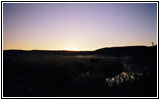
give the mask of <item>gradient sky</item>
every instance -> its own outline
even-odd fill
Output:
[[[105,47],[120,46],[124,46],[143,45],[150,46],[152,42],[157,43],[157,3],[3,3],[3,50],[10,49],[19,49],[30,50],[34,49],[49,50],[62,50],[66,49],[85,50],[93,50]]]

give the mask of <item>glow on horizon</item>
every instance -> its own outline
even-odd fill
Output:
[[[77,51],[77,49],[72,47],[70,47],[63,50],[73,51]]]
[[[157,43],[157,3],[113,3],[115,4],[109,3],[55,3],[47,3],[43,4],[33,3],[35,4],[29,3],[4,3],[3,6],[3,49],[5,50],[10,49],[35,50],[71,50],[75,51],[84,50],[94,50],[105,47],[124,46],[131,46],[140,45],[151,46],[151,42]]]

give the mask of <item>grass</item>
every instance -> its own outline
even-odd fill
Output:
[[[112,97],[120,96],[125,97],[132,96],[130,97],[139,96],[153,97],[156,96],[156,76],[157,74],[155,68],[156,67],[155,60],[150,60],[155,57],[144,55],[149,58],[140,57],[145,58],[136,60],[137,58],[136,56],[132,57],[133,56],[112,56],[93,54],[76,54],[72,55],[68,54],[63,55],[59,54],[38,53],[30,53],[29,51],[24,53],[12,53],[4,52],[3,61],[4,66],[3,67],[3,96],[6,97],[70,97],[70,96],[74,97],[78,96],[79,97]]]

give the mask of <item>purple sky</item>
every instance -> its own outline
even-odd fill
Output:
[[[157,3],[4,3],[3,6],[3,49],[20,49],[29,50],[33,49],[50,50],[62,50],[66,49],[81,50],[93,50],[105,47],[120,46],[145,45],[150,46],[152,42],[157,43]]]

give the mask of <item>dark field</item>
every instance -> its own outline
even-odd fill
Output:
[[[3,51],[3,96],[6,97],[156,97],[157,95],[157,46],[151,47],[145,47],[131,47],[109,48],[105,48],[90,52],[85,52],[53,51],[29,51],[11,50]]]

